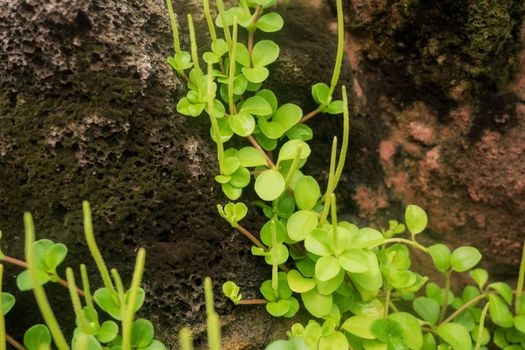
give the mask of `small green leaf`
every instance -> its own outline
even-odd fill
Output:
[[[219,39],[212,43],[211,47],[213,52],[220,57],[221,57],[228,52],[228,47],[226,41],[223,39]]]
[[[157,340],[153,340],[146,348],[140,349],[143,350],[166,350],[166,348],[164,344]]]
[[[475,266],[481,259],[481,254],[476,248],[472,247],[464,246],[466,247],[459,247],[452,253],[450,261],[452,269],[457,272],[463,272],[468,270]]]
[[[413,306],[414,309],[421,318],[432,325],[435,325],[438,320],[440,311],[440,307],[439,303],[435,300],[431,298],[425,297],[419,297],[413,300]]]
[[[242,299],[242,295],[239,294],[240,290],[240,287],[233,282],[232,281],[228,281],[223,284],[223,292],[234,304],[238,305],[241,299]]]
[[[396,312],[388,315],[388,320],[394,321],[402,327],[403,333],[402,337],[407,346],[411,349],[421,349],[424,343],[422,329],[417,318],[410,314],[405,312]]]
[[[410,205],[406,208],[405,215],[405,221],[410,232],[414,235],[422,232],[426,228],[428,221],[427,214],[423,209],[416,205]]]
[[[348,349],[349,345],[348,341],[345,335],[338,331],[336,331],[329,335],[321,337],[318,349],[321,350],[344,349]]]
[[[148,346],[153,340],[154,336],[154,329],[152,323],[149,321],[144,319],[134,320],[132,327],[131,340],[131,344],[138,348],[144,348]]]
[[[272,219],[267,222],[261,229],[260,234],[261,239],[264,244],[268,246],[273,246],[272,233],[272,221],[275,222],[276,238],[276,243],[279,244],[285,242],[286,238],[287,238],[286,229],[283,223],[280,221]]]
[[[388,343],[392,340],[400,340],[402,337],[404,332],[402,327],[395,321],[382,319],[374,320],[370,325],[370,333],[378,339],[383,342]]]
[[[341,266],[345,270],[349,272],[356,273],[362,273],[368,271],[368,258],[365,252],[361,249],[349,249],[339,256],[338,260]]]
[[[312,86],[312,98],[313,96],[315,102],[320,105],[327,104],[329,103],[329,88],[327,84],[323,83],[318,83]]]
[[[255,121],[252,115],[244,111],[241,111],[237,114],[233,115],[229,117],[229,124],[232,131],[236,134],[240,136],[245,137],[250,136],[253,132],[255,128]]]
[[[104,343],[108,343],[112,341],[117,337],[119,330],[118,324],[113,321],[106,321],[104,322],[103,322],[98,331],[96,335],[96,336],[100,342]]]
[[[310,210],[314,208],[321,195],[320,187],[316,180],[311,176],[301,176],[297,182],[294,187],[294,197],[298,208],[304,210]]]
[[[315,274],[317,279],[321,281],[327,281],[333,278],[338,274],[340,270],[340,266],[338,261],[336,257],[331,255],[327,255],[329,256],[324,256],[317,260],[315,268]]]
[[[327,231],[323,229],[315,229],[306,235],[305,242],[305,248],[310,252],[319,256],[325,256],[332,255],[331,247],[332,243],[329,236]]]
[[[253,48],[252,55],[252,62],[254,67],[264,67],[276,61],[279,56],[280,49],[278,45],[274,42],[270,40],[263,40],[258,42],[257,42]]]
[[[271,107],[272,111],[272,115],[277,110],[278,106],[278,101],[275,95],[272,91],[267,89],[260,90],[262,91],[257,92],[256,96],[263,98],[268,102]]]
[[[267,79],[269,75],[269,71],[267,68],[263,67],[256,67],[252,68],[243,67],[242,72],[245,77],[249,82],[256,83],[261,83]]]
[[[454,350],[471,350],[472,346],[471,338],[466,328],[461,325],[454,323],[446,323],[441,325],[437,328],[435,332],[444,340],[451,345]]]
[[[272,108],[270,104],[264,98],[257,96],[252,96],[245,101],[242,105],[240,110],[254,115],[263,116],[270,115],[272,112]]]
[[[443,272],[447,271],[450,267],[450,263],[451,253],[449,249],[446,245],[439,243],[441,244],[436,244],[428,247],[428,251],[433,261],[435,266],[439,271]]]
[[[311,128],[307,125],[305,124],[295,124],[291,129],[286,132],[286,136],[290,139],[296,139],[300,140],[305,141],[311,140],[313,137],[313,132]]]
[[[474,269],[469,272],[469,276],[475,281],[479,288],[479,289],[483,289],[484,286],[488,280],[488,273],[485,269],[477,268],[478,269]]]
[[[271,120],[278,123],[288,130],[295,125],[300,121],[303,115],[303,111],[300,107],[296,105],[291,103],[287,103],[278,108]]]
[[[27,291],[33,289],[33,284],[30,273],[28,270],[24,270],[17,276],[16,283],[19,290],[23,291]],[[50,281],[50,276],[47,272],[40,270],[36,270],[41,285],[43,285]]]
[[[504,328],[508,328],[513,326],[513,316],[508,307],[502,299],[497,295],[493,294],[489,294],[489,302],[490,300],[489,308],[489,312],[493,323]]]
[[[289,311],[290,305],[284,300],[279,300],[274,302],[270,302],[266,304],[266,309],[268,313],[275,317],[279,317],[283,316]]]
[[[220,59],[220,57],[219,56],[212,52],[205,52],[203,55],[203,60],[207,63],[213,63],[211,64],[218,63]]]
[[[33,326],[26,331],[23,338],[23,342],[25,347],[29,350],[34,350],[51,349],[51,337],[50,333],[48,329],[45,325],[41,324],[36,324],[38,325]]]
[[[276,170],[271,169],[265,171],[259,175],[256,179],[255,184],[255,190],[258,196],[262,199],[266,201],[272,201],[278,198],[282,194],[285,189],[285,181],[282,175]]]
[[[265,260],[268,265],[280,265],[284,263],[288,260],[289,256],[289,252],[287,247],[283,244],[281,243],[275,244],[277,245],[272,246],[269,252],[271,254],[269,254],[265,256]]]
[[[267,164],[265,157],[258,150],[250,146],[246,146],[248,147],[241,148],[238,152],[237,156],[240,161],[241,166],[245,167],[249,167],[266,166]]]
[[[250,59],[250,55],[247,47],[243,44],[239,42],[236,45],[236,61],[244,67],[245,67],[249,68],[251,60]]]
[[[259,127],[262,132],[267,138],[272,139],[278,139],[284,135],[287,130],[284,126],[277,122],[269,121],[261,117],[258,122]],[[271,149],[272,151],[278,143],[274,140]],[[270,150],[269,147],[264,149]],[[261,134],[257,135],[258,136]]]
[[[300,140],[289,140],[280,148],[278,159],[278,163],[287,160],[291,160],[295,159],[299,146],[301,149],[299,158],[302,160],[307,159],[310,154],[311,150],[308,144]]]
[[[221,185],[221,188],[223,192],[227,197],[228,199],[233,200],[237,200],[242,194],[242,189],[240,188],[235,187],[228,183],[226,183]]]
[[[514,316],[513,322],[516,329],[525,334],[525,315],[519,315],[515,317]]]
[[[234,173],[240,166],[240,162],[238,158],[236,157],[228,157],[224,159],[223,164],[223,175],[230,175]]]
[[[295,270],[290,270],[287,274],[287,280],[290,287],[294,292],[299,293],[304,293],[311,290],[315,287],[316,283],[314,279],[309,278],[305,278],[299,271]]]
[[[343,101],[341,100],[335,100],[337,101],[333,101],[322,111],[325,113],[334,115],[341,114],[343,113],[344,109]]]
[[[56,244],[55,244],[46,252],[45,261],[46,264],[51,271],[55,271],[56,269],[62,262],[65,258],[67,254],[68,249],[67,248],[64,244],[60,243]]]
[[[224,143],[228,141],[232,137],[233,133],[229,125],[229,121],[228,118],[222,118],[217,120],[217,121],[219,128],[219,132],[221,137],[221,141]],[[215,133],[211,127],[210,129],[210,134],[213,141],[217,143],[217,138],[215,137]]]
[[[283,18],[278,14],[274,12],[273,12],[266,14],[259,18],[257,21],[256,28],[264,32],[276,32],[282,29],[284,22]]]
[[[239,167],[239,169],[231,175],[231,178],[229,182],[230,185],[237,188],[241,188],[241,189],[245,187],[250,183],[251,177],[249,170],[243,167]]]
[[[15,297],[12,295],[8,293],[2,292],[0,295],[0,302],[2,307],[2,311],[3,315],[5,315],[11,310],[15,303]]]
[[[315,289],[309,291],[301,294],[301,297],[304,305],[308,312],[314,316],[320,318],[329,314],[332,309],[333,302],[332,295],[322,295],[318,293]]]
[[[308,210],[300,210],[292,214],[288,219],[287,224],[287,228],[288,236],[293,240],[298,242],[304,240],[309,233],[317,227],[318,223],[318,219],[317,215],[313,212]]]
[[[383,236],[379,231],[371,228],[361,228],[353,238],[351,244],[352,248],[367,248],[376,246],[385,240]]]
[[[507,302],[507,304],[511,305],[512,304],[513,294],[512,288],[507,284],[503,282],[494,282],[496,283],[492,283],[487,287],[494,290]]]
[[[371,324],[376,320],[371,318],[364,314],[359,314],[349,318],[343,323],[342,328],[351,334],[361,338],[368,339],[375,339],[375,336],[371,333],[370,328]]]
[[[180,100],[179,101],[176,108],[178,112],[184,115],[195,117],[200,116],[202,113],[206,105],[203,103],[192,104],[188,99],[189,98],[185,97]]]

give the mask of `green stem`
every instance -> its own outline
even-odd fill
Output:
[[[219,170],[220,174],[223,174],[224,152],[224,148],[222,140],[222,136],[220,130],[216,117],[214,103],[214,97],[209,93],[207,94],[208,112],[209,116],[212,127],[213,132],[215,135],[217,146],[217,154],[219,166]],[[212,91],[213,83],[212,64],[209,62],[208,67],[207,88],[208,92]]]
[[[87,306],[91,308],[93,308],[94,307],[92,299],[92,295],[90,289],[90,285],[87,273],[86,265],[81,263],[80,267],[81,277],[83,290],[84,292],[84,298]]]
[[[172,0],[166,0],[170,20],[173,36],[174,45],[174,49],[176,54],[180,53],[181,49],[180,44],[180,40],[179,36],[177,23],[175,15],[172,4]]]
[[[180,330],[179,335],[179,341],[180,349],[183,350],[193,350],[193,343],[192,334],[191,330],[185,327]]]
[[[480,350],[481,346],[483,330],[484,330],[484,324],[487,314],[490,303],[488,301],[482,311],[480,318],[479,327],[477,335],[477,339],[476,343],[475,350]]]
[[[127,302],[125,305],[125,311],[123,319],[122,338],[122,350],[127,350],[131,349],[131,332],[136,310],[136,303],[144,271],[145,265],[146,252],[144,248],[140,248],[138,251],[133,275],[130,288],[129,295]]]
[[[451,274],[450,270],[445,272],[444,273],[445,283],[444,290],[445,288],[444,302],[442,306],[439,318],[439,322],[441,323],[445,318],[447,309],[448,309],[448,305],[450,290],[450,274]]]
[[[483,299],[487,297],[487,293],[484,293],[472,299],[468,302],[464,304],[438,325],[444,324],[450,322],[459,315],[467,309],[472,306],[475,305]]]
[[[206,277],[204,281],[205,296],[206,302],[207,319],[208,337],[208,341],[210,350],[222,350],[221,339],[220,322],[217,314],[214,308],[214,301],[212,283],[210,278]]]
[[[237,18],[235,15],[233,25],[233,40],[230,52],[229,51],[230,61],[229,65],[228,88],[228,98],[230,115],[232,116],[236,114],[236,110],[233,97],[234,93],[234,83],[236,63],[236,50],[238,30],[237,22]]]
[[[342,4],[342,0],[337,0],[337,5],[336,3],[337,8],[338,28],[338,45],[336,59],[330,87],[328,96],[330,101],[336,86],[338,82],[341,70],[344,50],[344,21]]]
[[[191,52],[192,60],[194,65],[194,69],[196,78],[196,84],[198,89],[202,88],[201,87],[202,81],[202,71],[200,67],[198,52],[198,47],[196,39],[195,29],[192,17],[189,13],[188,18],[188,25],[190,34]]]
[[[96,264],[99,271],[105,287],[109,290],[111,294],[115,293],[115,289],[112,282],[106,265],[98,247],[94,236],[90,206],[87,201],[83,201],[83,212],[84,230],[86,241],[88,245],[88,248]]]
[[[35,233],[32,215],[26,212],[24,215],[25,239],[25,258],[28,266],[28,270],[33,284],[33,291],[42,316],[49,329],[55,343],[59,350],[68,350],[70,349],[66,341],[49,303],[44,290],[40,282],[38,271],[35,265],[35,255],[33,245],[35,238]]]
[[[73,271],[69,266],[66,270],[66,275],[70,297],[72,302],[74,312],[79,323],[80,327],[85,334],[92,334],[92,329],[88,321],[86,320],[85,315],[82,309],[80,298],[77,292],[77,288],[74,276]]]
[[[518,310],[522,309],[521,308],[521,297],[523,293],[524,288],[525,276],[525,242],[524,240],[522,251],[522,255],[517,284],[516,293],[516,304],[515,306],[516,314],[518,314]]]
[[[384,306],[384,319],[387,319],[389,311],[390,302],[391,294],[391,290],[386,282],[385,281],[385,286],[386,292]]]
[[[330,205],[331,207],[331,222],[333,233],[333,245],[334,247],[338,247],[337,226],[337,215],[336,200],[336,196],[332,192],[331,197]]]
[[[323,225],[327,218],[329,213],[332,189],[335,173],[336,156],[337,146],[337,137],[334,137],[333,139],[331,155],[331,160],[330,165],[329,176],[326,193],[324,194],[325,201],[322,213],[319,221],[319,225]]]
[[[232,44],[232,40],[228,25],[226,23],[226,17],[224,7],[222,0],[217,0],[216,2],[219,13],[220,16],[222,21],[225,38],[229,49],[230,51]]]
[[[274,294],[276,294],[278,289],[278,265],[276,262],[277,256],[277,252],[276,248],[271,250],[272,256],[272,288],[274,292]],[[272,219],[271,224],[272,243],[272,247],[276,247],[277,241],[276,224],[274,219]]]
[[[209,0],[203,0],[204,13],[205,15],[209,31],[211,36],[212,44],[216,46],[217,40],[217,36],[214,23],[211,15],[209,3]]]
[[[384,240],[380,243],[376,244],[376,245],[371,247],[371,248],[375,248],[376,247],[384,244],[401,243],[412,246],[420,250],[425,253],[428,253],[428,249],[416,241],[414,241],[402,238],[392,238]]]
[[[345,85],[342,87],[343,105],[344,108],[343,113],[343,133],[342,148],[341,148],[338,162],[335,175],[333,188],[334,192],[337,187],[339,181],[345,164],[348,147],[349,141],[349,127],[350,129],[349,120],[348,99]]]
[[[5,322],[3,310],[2,297],[1,299],[2,294],[3,274],[4,270],[4,266],[0,263],[0,350],[6,350],[6,335]]]
[[[117,298],[118,304],[120,307],[120,315],[122,320],[122,324],[124,322],[125,304],[126,303],[125,292],[122,280],[119,273],[118,272],[114,267],[112,270],[111,268],[111,274],[115,283],[117,294]]]
[[[300,161],[301,159],[302,147],[300,144],[297,148],[295,156],[291,166],[286,177],[285,182],[285,187],[288,188],[299,166]]]

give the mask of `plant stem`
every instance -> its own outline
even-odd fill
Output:
[[[74,276],[73,271],[69,266],[66,270],[66,275],[68,283],[68,287],[70,296],[72,303],[74,312],[81,328],[83,333],[90,334],[92,330],[90,325],[88,321],[86,320],[84,312],[82,309],[82,307],[78,293],[76,292],[77,288]]]
[[[217,154],[219,166],[219,170],[220,174],[223,174],[224,152],[224,148],[222,140],[222,136],[218,124],[215,113],[214,100],[214,96],[208,94],[207,97],[208,108],[208,112],[213,131],[215,135],[217,146]],[[208,67],[207,90],[210,91],[212,90],[213,79],[212,72],[212,64],[209,62]]]
[[[257,21],[259,17],[262,13],[263,9],[261,5],[258,5],[256,8],[254,15],[253,14],[249,27],[248,25],[249,30],[248,37],[248,45],[247,45],[250,58],[251,58],[254,44],[254,36],[256,28],[255,27]],[[253,29],[251,28],[254,27]],[[251,67],[251,62],[250,65]]]
[[[176,54],[180,53],[181,50],[180,45],[180,41],[177,24],[172,4],[172,0],[167,0],[166,2],[170,20],[173,35],[174,49]]]
[[[0,350],[6,350],[6,336],[5,321],[4,317],[3,306],[1,298],[2,294],[2,287],[3,277],[4,267],[1,263],[0,266]]]
[[[217,41],[217,36],[214,23],[210,12],[209,0],[203,0],[203,4],[204,12],[206,19],[211,38],[213,46],[214,45],[216,45]]]
[[[275,165],[268,155],[257,142],[253,136],[252,135],[248,135],[250,136],[247,136],[248,141],[252,144],[252,146],[258,150],[263,156],[266,160],[267,163],[269,167],[273,169],[276,167]]]
[[[483,331],[484,329],[484,324],[490,302],[487,302],[485,306],[482,311],[480,318],[479,326],[476,343],[475,350],[480,350]]]
[[[92,295],[91,295],[89,279],[88,278],[86,266],[85,264],[81,264],[80,267],[81,275],[82,285],[84,292],[85,301],[87,306],[89,307],[93,307]]]
[[[388,285],[389,284],[385,283],[386,292],[384,306],[384,319],[387,319],[389,311],[390,301],[391,294],[391,290]]]
[[[26,348],[20,343],[13,338],[8,334],[6,332],[6,337],[7,343],[8,343],[16,349],[19,350],[26,350]]]
[[[38,271],[35,266],[35,255],[33,245],[35,238],[35,233],[32,215],[26,212],[24,215],[25,239],[25,252],[28,269],[32,282],[34,295],[43,318],[49,329],[55,343],[59,350],[68,350],[70,349],[66,341],[49,303],[44,290],[39,281]]]
[[[303,117],[300,121],[299,123],[304,123],[314,117],[322,111],[321,107],[318,108],[304,116]]]
[[[335,173],[336,154],[337,148],[337,137],[334,137],[333,139],[331,155],[331,160],[330,164],[329,177],[327,185],[327,189],[325,195],[324,194],[325,201],[322,213],[319,221],[319,225],[323,225],[329,213],[332,189]]]
[[[179,335],[179,341],[180,349],[183,350],[193,350],[193,343],[192,334],[191,330],[185,327],[180,330]]]
[[[272,259],[272,289],[274,290],[274,294],[277,294],[278,286],[278,264],[276,263],[277,257],[277,250],[275,249],[271,249]],[[272,219],[271,222],[272,245],[274,248],[277,244],[277,240],[276,227],[275,219]]]
[[[239,304],[246,305],[263,305],[268,303],[268,301],[264,299],[252,299],[250,300],[241,300],[240,299]]]
[[[219,15],[220,15],[222,21],[225,38],[228,46],[228,49],[231,50],[232,42],[231,34],[230,34],[228,25],[226,23],[226,19],[224,7],[222,0],[216,0],[217,7],[219,11]]]
[[[449,270],[444,273],[445,283],[444,290],[445,288],[444,302],[442,306],[439,318],[439,322],[443,321],[446,315],[446,312],[448,308],[448,304],[450,291],[450,274],[451,274],[450,270]]]
[[[336,5],[337,9],[338,27],[338,45],[336,59],[330,87],[328,95],[330,100],[332,96],[339,79],[340,74],[341,70],[343,57],[344,47],[344,21],[342,4],[342,0],[338,0]]]
[[[286,177],[285,182],[285,187],[288,188],[293,177],[299,166],[300,158],[301,160],[302,147],[303,146],[299,145],[296,150],[296,153],[294,159]]]
[[[345,164],[348,146],[349,140],[349,119],[348,100],[347,96],[346,87],[344,86],[342,87],[343,107],[343,131],[342,148],[341,148],[338,162],[335,174],[335,177],[333,187],[334,192],[337,187],[339,181]]]
[[[516,302],[515,309],[517,315],[519,310],[521,309],[521,297],[523,293],[525,278],[525,242],[524,240],[522,251],[522,255],[517,284],[516,293]]]
[[[252,234],[242,226],[239,224],[235,227],[238,231],[249,239],[253,243],[258,247],[264,249],[266,249],[266,247]]]
[[[86,241],[88,245],[88,248],[96,264],[99,271],[105,287],[109,290],[111,294],[116,293],[106,265],[98,247],[94,236],[90,206],[87,201],[83,201],[82,205],[83,207],[83,218],[84,230]]]
[[[413,246],[414,247],[426,253],[428,253],[428,249],[420,244],[416,241],[414,241],[402,238],[389,238],[391,239],[387,239],[384,241],[371,248],[373,248],[380,245],[395,243],[402,243]]]
[[[337,216],[336,201],[336,197],[332,192],[330,205],[331,207],[331,222],[333,234],[333,241],[334,249],[338,249],[338,240],[337,233],[338,235],[337,228]]]
[[[444,321],[440,322],[440,324],[444,324],[450,322],[464,311],[470,307],[477,304],[478,302],[487,297],[487,296],[486,292],[474,298],[468,302],[464,304],[458,309],[445,319]]]
[[[236,109],[233,97],[234,93],[234,83],[236,63],[236,51],[238,30],[237,21],[237,17],[235,15],[233,25],[233,40],[230,52],[230,60],[228,82],[228,98],[230,115],[236,115]]]
[[[131,334],[132,326],[136,310],[136,302],[138,294],[142,280],[145,264],[146,252],[144,248],[140,248],[138,251],[133,275],[130,288],[129,296],[125,309],[123,321],[122,336],[122,350],[127,350],[131,349]]]
[[[206,301],[207,321],[208,339],[208,343],[210,350],[222,350],[220,323],[219,318],[214,308],[213,291],[211,279],[207,276],[204,281],[205,297]]]
[[[394,312],[399,312],[398,308],[395,305],[390,298],[389,303],[390,307],[393,311],[394,309]]]

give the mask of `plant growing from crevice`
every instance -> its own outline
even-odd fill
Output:
[[[261,299],[244,300],[239,286],[230,280],[223,285],[223,293],[236,304],[264,304],[268,312],[277,317],[293,317],[302,306],[314,318],[305,325],[295,324],[289,332],[289,339],[272,343],[266,349],[441,349],[468,350],[485,348],[490,341],[502,348],[513,350],[525,345],[525,302],[523,295],[525,259],[522,265],[516,290],[501,282],[487,284],[488,273],[481,269],[473,269],[482,257],[475,247],[460,247],[452,251],[442,243],[425,247],[416,239],[427,227],[428,219],[424,209],[412,204],[405,209],[405,225],[391,219],[387,229],[360,228],[350,222],[338,220],[335,192],[344,168],[349,138],[349,113],[346,89],[342,86],[342,100],[332,100],[338,82],[343,58],[344,30],[342,0],[337,0],[338,48],[331,84],[321,83],[312,86],[312,97],[318,107],[305,115],[300,106],[279,100],[277,93],[264,87],[273,63],[279,59],[279,44],[267,39],[256,41],[258,31],[270,33],[280,30],[284,24],[282,17],[270,9],[276,0],[241,0],[238,6],[225,10],[221,0],[216,1],[218,15],[213,21],[209,0],[203,0],[203,8],[211,39],[210,51],[205,51],[201,59],[207,66],[204,72],[201,66],[192,16],[188,15],[190,50],[184,51],[180,43],[177,19],[168,0],[168,7],[174,35],[174,54],[167,60],[178,75],[187,82],[188,92],[177,104],[177,112],[195,118],[206,112],[211,124],[210,136],[217,146],[218,174],[215,178],[226,197],[233,201],[240,199],[251,183],[257,198],[249,198],[267,220],[256,235],[239,223],[247,214],[247,205],[237,202],[218,206],[219,215],[253,243],[252,254],[263,257],[271,269],[271,277],[260,286]],[[312,151],[307,142],[313,138],[313,130],[304,123],[321,113],[342,115],[343,129],[340,150],[337,136],[333,139],[328,181],[324,188],[302,170]],[[416,249],[427,255],[442,276],[441,286],[411,269],[410,249]],[[461,296],[455,296],[451,288],[451,274],[468,272],[477,285],[465,286]],[[239,41],[241,28],[247,31],[247,42]],[[497,327],[492,338],[486,320]],[[402,237],[407,227],[410,235]],[[218,36],[219,27],[224,38]]]

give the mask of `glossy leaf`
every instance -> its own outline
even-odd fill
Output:
[[[282,175],[276,170],[271,169],[265,171],[258,176],[255,182],[255,191],[260,198],[266,201],[272,201],[278,198],[282,194],[285,189],[285,181]]]
[[[435,244],[429,247],[428,246],[428,251],[432,259],[435,266],[439,271],[443,272],[447,271],[450,267],[450,263],[451,253],[449,249],[446,245],[439,243],[440,244]]]
[[[233,115],[229,117],[229,124],[232,131],[236,134],[240,136],[245,137],[250,136],[253,132],[255,128],[255,120],[252,115],[244,111],[241,111],[237,114]]]
[[[368,317],[364,314],[359,314],[349,318],[343,323],[342,328],[351,334],[361,338],[368,339],[375,339],[375,336],[371,333],[370,328],[371,324],[376,320]]]
[[[29,271],[28,270],[24,270],[17,276],[16,283],[19,290],[23,291],[27,291],[33,289],[33,284],[31,276]],[[47,272],[40,270],[36,270],[40,284],[43,285],[50,281],[51,277],[50,276]]]
[[[457,272],[463,272],[468,270],[475,266],[481,259],[481,254],[476,248],[472,247],[464,246],[466,247],[460,247],[453,251],[450,261],[452,269]]]
[[[316,317],[320,318],[329,314],[332,308],[333,300],[331,295],[326,296],[320,294],[314,289],[309,291],[301,294],[302,300],[305,307],[309,313]]]
[[[489,294],[489,300],[490,302],[489,307],[489,311],[492,322],[497,325],[506,328],[513,327],[513,316],[509,309],[508,305],[497,295],[493,294]]]
[[[276,244],[279,244],[285,242],[287,235],[286,229],[283,223],[277,220],[272,219],[267,222],[261,229],[260,233],[261,241],[267,246],[273,246],[272,231],[272,220],[275,224],[276,238]]]
[[[361,249],[350,249],[339,255],[338,259],[339,263],[343,269],[349,272],[358,273],[362,273],[368,271],[368,258],[365,252]]]
[[[488,280],[488,273],[485,269],[477,268],[478,269],[474,269],[469,272],[469,276],[474,280],[480,289],[482,289]]]
[[[296,105],[291,103],[287,103],[278,108],[271,120],[278,123],[284,127],[285,129],[289,129],[300,121],[303,115],[303,111],[300,107]]]
[[[309,145],[303,141],[299,140],[291,140],[283,144],[279,152],[278,161],[279,163],[286,160],[292,160],[295,158],[299,148],[301,149],[300,154],[300,159],[304,160],[310,155],[311,151]]]
[[[117,324],[113,321],[107,321],[103,322],[98,331],[96,335],[97,339],[101,342],[104,343],[108,343],[114,340],[117,336],[119,332],[119,328]]]
[[[290,270],[287,274],[287,280],[290,287],[294,292],[299,293],[303,293],[312,290],[315,286],[316,283],[314,279],[304,277],[299,271],[295,270]]]
[[[313,132],[311,128],[307,125],[305,124],[295,124],[291,129],[286,132],[286,136],[290,139],[296,139],[304,141],[308,141],[312,139],[313,137]]]
[[[512,304],[513,296],[513,292],[511,287],[507,284],[503,282],[494,282],[496,283],[492,283],[487,287],[494,290],[505,300],[507,304],[511,305]]]
[[[284,22],[283,18],[278,14],[274,12],[271,12],[260,17],[257,21],[256,28],[264,32],[276,32],[282,29]]]
[[[283,136],[287,130],[287,128],[282,125],[278,122],[268,121],[263,118],[260,118],[258,124],[260,129],[264,135],[268,138],[273,139],[277,139]],[[274,141],[276,146],[277,143]],[[274,146],[272,149],[276,148]]]
[[[315,274],[317,279],[321,281],[327,281],[333,278],[338,274],[340,270],[340,266],[337,258],[331,255],[327,255],[329,256],[324,256],[317,260],[315,268]]]
[[[408,228],[410,232],[414,235],[422,232],[426,228],[428,221],[427,214],[423,209],[416,205],[410,205],[406,208],[405,215],[405,221]]]
[[[316,180],[311,176],[301,176],[297,182],[294,187],[294,197],[298,208],[304,210],[310,210],[314,208],[321,195],[320,187]]]
[[[429,323],[433,325],[438,321],[440,311],[440,307],[439,303],[435,300],[431,298],[425,297],[419,297],[413,300],[413,308],[422,319]]]
[[[396,312],[389,315],[387,319],[397,322],[401,327],[403,331],[402,337],[404,341],[409,348],[414,350],[419,349],[423,346],[423,335],[421,327],[418,320],[412,315],[408,313],[404,312]]]
[[[441,325],[437,328],[435,332],[444,340],[451,345],[454,350],[471,350],[472,346],[471,338],[467,330],[462,326],[458,324],[454,323],[446,323]]]
[[[329,103],[329,88],[327,84],[323,83],[318,83],[312,86],[312,98],[313,96],[315,102],[320,105],[327,104]]]
[[[264,67],[274,62],[279,56],[280,49],[278,45],[274,42],[270,40],[263,40],[256,43],[253,48],[252,55],[252,62],[254,67]]]
[[[140,349],[146,347],[153,341],[154,335],[154,329],[152,324],[150,321],[143,319],[139,319],[134,321],[132,327],[131,340],[131,344]]]
[[[318,224],[318,219],[317,215],[313,212],[308,210],[300,210],[292,214],[288,219],[287,224],[287,228],[288,236],[293,240],[298,242],[304,240],[308,234],[316,228]]]
[[[53,244],[46,253],[45,258],[45,262],[47,266],[51,271],[55,271],[58,266],[62,263],[65,258],[67,254],[68,249],[65,245],[61,243]]]
[[[332,251],[331,247],[332,243],[329,236],[327,231],[322,229],[315,229],[306,235],[305,242],[305,248],[310,252],[319,256],[325,256],[332,255]]]
[[[272,91],[267,89],[264,89],[257,92],[256,96],[260,97],[266,100],[269,104],[271,108],[272,112],[272,115],[277,110],[278,106],[278,101],[275,95]]]
[[[263,67],[256,67],[252,68],[243,67],[242,72],[245,77],[249,82],[256,83],[261,83],[267,79],[269,75],[269,71],[267,68]]]
[[[51,335],[48,329],[45,325],[41,324],[36,324],[38,325],[33,326],[26,331],[23,338],[23,343],[27,350],[34,350],[51,349]]]
[[[254,115],[262,116],[269,115],[272,113],[272,108],[270,104],[263,98],[259,96],[252,96],[245,101],[242,105],[240,110]]]
[[[252,167],[263,166],[267,165],[265,157],[258,150],[250,146],[242,148],[238,151],[237,156],[240,162],[241,166],[246,167]]]
[[[11,310],[15,303],[15,297],[12,295],[8,293],[2,292],[0,295],[0,302],[2,306],[2,311],[3,315],[5,315]]]

